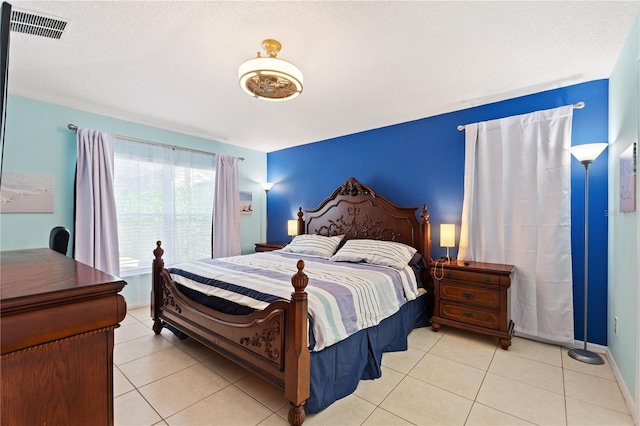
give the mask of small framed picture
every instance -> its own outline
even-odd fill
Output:
[[[245,215],[251,215],[253,211],[252,200],[252,193],[247,191],[241,191],[240,194],[240,214]]]
[[[53,213],[54,209],[53,182],[53,174],[47,174],[24,173],[14,172],[3,172],[2,183],[2,187],[0,187],[0,213]]]
[[[620,213],[631,212],[636,211],[636,178],[637,172],[636,155],[637,143],[633,142],[620,156]]]

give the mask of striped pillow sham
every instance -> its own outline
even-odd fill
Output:
[[[330,237],[313,234],[304,234],[294,237],[293,241],[282,249],[283,252],[309,255],[316,256],[328,259],[333,255],[344,237],[344,235]]]
[[[389,241],[362,239],[353,239],[347,241],[330,260],[334,261],[349,262],[362,262],[377,265],[391,267],[398,270],[402,270],[409,262],[417,251],[415,248],[402,243]]]

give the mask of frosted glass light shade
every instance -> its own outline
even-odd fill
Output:
[[[263,189],[268,192],[273,186],[275,184],[271,182],[263,182],[262,185]]]
[[[455,247],[455,224],[440,224],[440,247]]]
[[[591,163],[607,148],[608,144],[606,143],[590,143],[592,144],[587,144],[572,146],[570,149],[571,154],[579,161],[582,163]]]
[[[260,99],[272,101],[283,101],[293,99],[297,97],[302,93],[303,87],[303,76],[301,71],[293,64],[287,61],[273,57],[258,57],[245,61],[239,68],[239,82],[242,89],[249,95]]]
[[[287,221],[287,232],[289,236],[296,236],[298,233],[298,221],[294,219]]]

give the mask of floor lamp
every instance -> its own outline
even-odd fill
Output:
[[[608,145],[607,143],[595,143],[591,144],[578,145],[571,148],[571,154],[585,167],[585,193],[584,197],[585,201],[584,213],[585,217],[584,222],[584,340],[584,349],[572,349],[567,353],[573,358],[584,363],[600,365],[604,363],[603,359],[597,354],[587,350],[587,313],[588,291],[588,213],[589,181],[589,167]]]
[[[267,208],[268,202],[268,194],[269,190],[273,187],[274,183],[270,182],[264,182],[261,184],[265,192],[265,238],[268,242],[268,212]]]

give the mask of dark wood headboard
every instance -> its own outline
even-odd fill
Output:
[[[369,187],[359,182],[352,177],[334,191],[332,195],[324,200],[314,209],[306,210],[298,209],[298,234],[316,234],[328,236],[345,235],[345,240],[352,239],[372,239],[396,241],[415,247],[423,255],[428,265],[431,260],[431,246],[429,213],[425,204],[422,208],[419,222],[416,215],[417,207],[398,207],[384,196],[377,194]]]

